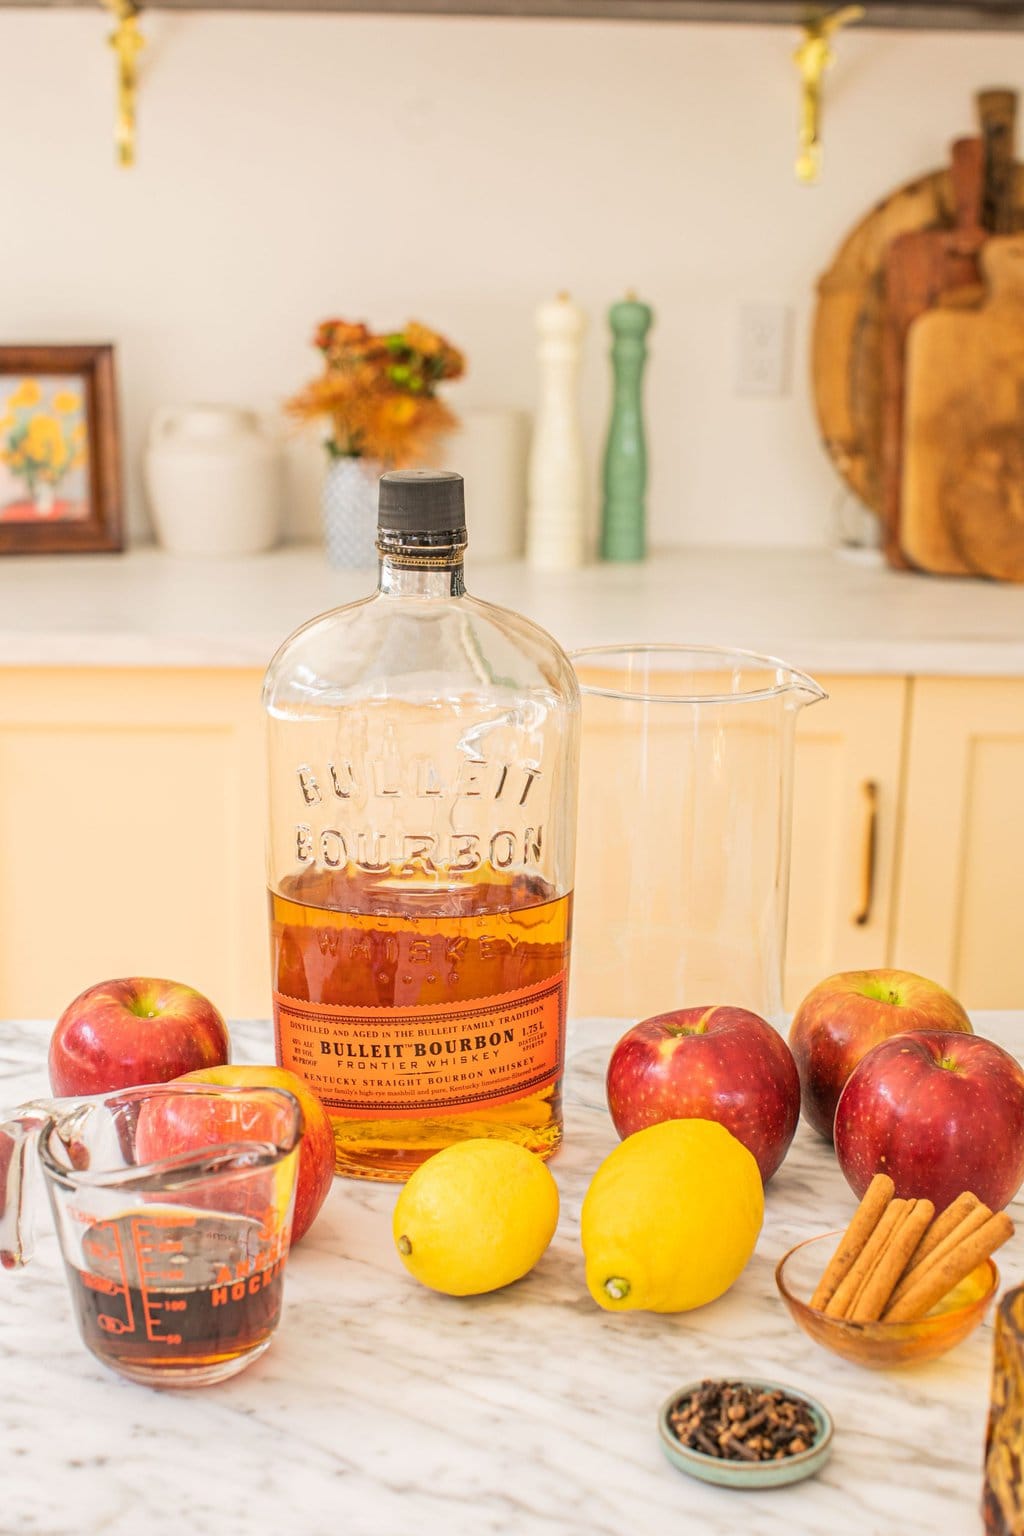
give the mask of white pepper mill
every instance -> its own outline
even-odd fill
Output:
[[[585,470],[578,398],[578,384],[581,344],[587,321],[583,311],[563,292],[553,301],[539,305],[535,317],[538,336],[539,391],[530,456],[528,482],[527,559],[533,567],[545,570],[566,570],[586,563]]]

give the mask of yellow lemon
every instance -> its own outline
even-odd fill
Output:
[[[393,1217],[393,1236],[402,1261],[413,1276],[427,1287],[451,1295],[473,1295],[495,1290],[522,1277],[534,1266],[549,1245],[557,1223],[559,1204],[557,1186],[547,1167],[535,1154],[515,1143],[483,1138],[455,1143],[432,1156],[413,1173],[398,1198]]]
[[[718,1122],[689,1119],[664,1121],[627,1137],[603,1162],[593,1177],[582,1206],[581,1229],[588,1289],[595,1300],[607,1310],[687,1311],[716,1299],[735,1282],[752,1255],[763,1220],[763,1188],[757,1164],[749,1150]]]

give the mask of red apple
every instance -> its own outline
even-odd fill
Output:
[[[831,1142],[836,1106],[845,1083],[859,1061],[878,1043],[897,1034],[926,1029],[972,1032],[971,1022],[959,1002],[940,985],[910,972],[888,969],[843,972],[823,980],[806,996],[794,1015],[788,1039],[800,1075],[803,1113],[812,1127]]]
[[[85,990],[68,1005],[55,1026],[49,1046],[49,1072],[52,1089],[59,1096],[94,1095],[140,1084],[167,1081],[193,1069],[227,1063],[231,1054],[226,1022],[211,1002],[195,989],[173,981],[145,978],[125,978],[102,982]]]
[[[842,1172],[859,1198],[877,1171],[891,1175],[897,1196],[932,1199],[938,1213],[964,1191],[971,1191],[995,1211],[1008,1204],[1024,1180],[1024,1072],[1014,1057],[990,1040],[949,1031],[921,1031],[887,1040],[874,1047],[855,1068],[841,1095],[835,1119],[835,1150]]]
[[[291,1241],[293,1247],[311,1226],[332,1187],[335,1168],[335,1147],[332,1124],[320,1100],[305,1081],[289,1070],[273,1065],[232,1065],[214,1066],[184,1074],[179,1081],[242,1088],[272,1088],[288,1090],[298,1101],[302,1113],[303,1133],[298,1164]],[[268,1139],[258,1116],[240,1126],[229,1100],[221,1112],[209,1099],[182,1096],[155,1100],[145,1106],[136,1133],[136,1152],[141,1161],[161,1159],[207,1146],[249,1138],[256,1140]]]
[[[718,1121],[753,1153],[765,1184],[780,1167],[794,1135],[800,1112],[800,1084],[794,1061],[784,1039],[761,1017],[737,1006],[692,1007],[658,1015],[634,1025],[616,1044],[610,1060],[606,1081],[609,1110],[620,1138],[662,1121],[681,1118],[700,1118]]]

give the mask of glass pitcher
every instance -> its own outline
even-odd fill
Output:
[[[643,644],[588,648],[572,655],[582,692],[582,747],[571,1017],[621,1021],[620,1033],[637,1020],[671,1009],[723,1003],[749,1008],[780,1027],[788,891],[794,726],[799,709],[827,696],[810,677],[771,657],[714,647]],[[596,1053],[586,1053],[590,1070],[597,1067]]]
[[[27,1187],[36,1152],[49,1198],[81,1336],[87,1348],[104,1364],[136,1381],[159,1386],[195,1386],[215,1383],[236,1373],[266,1350],[280,1317],[301,1131],[301,1111],[295,1098],[284,1090],[173,1083],[136,1087],[90,1098],[36,1101],[0,1118],[0,1265],[18,1268],[31,1257],[32,1191]]]

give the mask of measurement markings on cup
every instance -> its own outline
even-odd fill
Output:
[[[185,1297],[157,1299],[150,1294],[153,1288],[181,1285],[181,1269],[164,1267],[163,1255],[183,1255],[183,1245],[180,1239],[170,1239],[161,1235],[166,1229],[161,1224],[139,1218],[132,1221],[131,1226],[146,1335],[150,1342],[176,1347],[182,1343],[182,1334],[164,1331],[164,1319],[160,1314],[171,1311],[182,1312],[188,1310]],[[194,1225],[194,1219],[182,1218],[182,1225]],[[147,1241],[142,1236],[144,1229],[150,1235]]]
[[[130,1210],[107,1220],[94,1222],[82,1238],[83,1269],[72,1269],[72,1288],[85,1341],[100,1358],[127,1372],[166,1368],[173,1373],[239,1358],[265,1345],[280,1315],[286,1246],[280,1233],[267,1234],[265,1225],[249,1216],[164,1205]]]
[[[105,1311],[97,1313],[97,1323],[105,1332],[113,1334],[134,1332],[135,1322],[120,1229],[113,1223],[100,1223],[93,1226],[83,1241],[83,1250],[92,1258],[99,1273],[88,1278],[97,1289],[101,1288],[111,1304],[116,1297],[123,1303],[125,1316],[121,1317]],[[104,1272],[113,1269],[121,1276],[121,1283],[111,1280]]]

